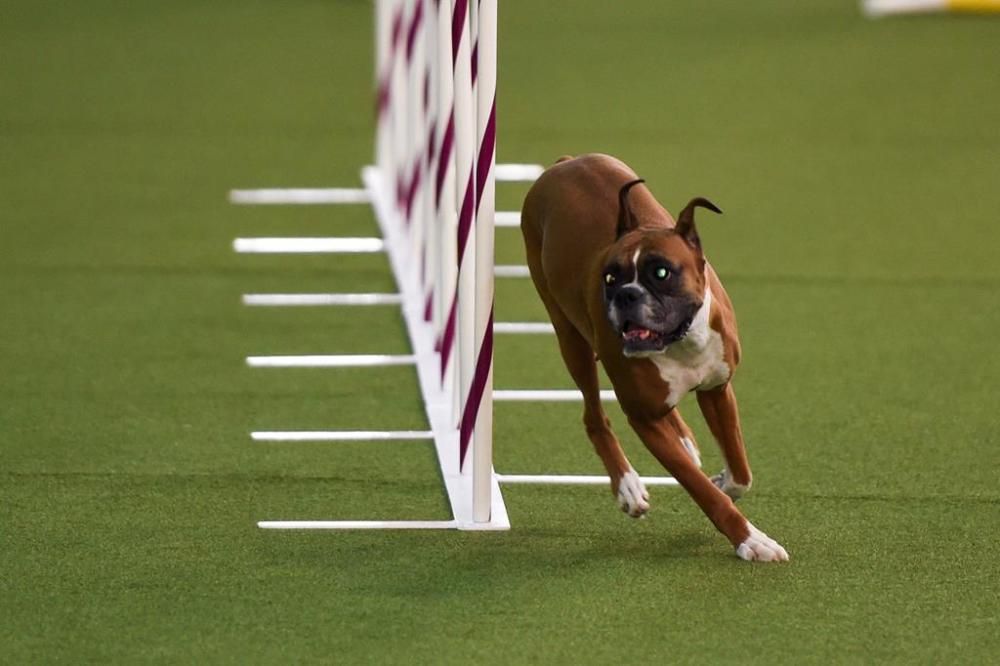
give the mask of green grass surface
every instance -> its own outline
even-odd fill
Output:
[[[0,621],[0,663],[616,663],[620,661],[783,663],[988,663],[1000,651],[998,392],[1000,144],[1000,20],[948,16],[868,22],[849,1],[542,3],[509,0],[501,6],[499,128],[501,161],[549,162],[560,154],[604,150],[631,162],[669,208],[704,194],[727,211],[702,223],[702,237],[738,308],[746,360],[736,383],[756,479],[743,510],[790,549],[791,564],[755,566],[739,561],[682,492],[655,488],[650,519],[627,521],[603,488],[506,488],[513,529],[507,533],[264,533],[253,525],[260,518],[448,518],[447,506],[429,443],[264,445],[248,441],[252,428],[426,428],[413,370],[251,370],[242,364],[245,354],[406,352],[406,335],[395,309],[273,311],[240,307],[241,292],[393,289],[385,258],[240,257],[229,250],[233,236],[371,234],[376,226],[365,207],[253,208],[228,205],[229,187],[355,185],[371,154],[371,5],[366,2],[4,3],[0,23]],[[504,472],[592,472],[599,468],[580,427],[578,406],[496,406],[496,466]],[[570,386],[551,338],[499,339],[495,380],[500,388]],[[498,284],[497,313],[505,321],[545,317],[529,282]],[[657,471],[614,409],[611,414],[639,470]],[[517,231],[498,231],[498,262],[522,262]],[[685,407],[713,470],[721,464],[691,401]],[[501,185],[500,208],[517,208],[525,187]]]

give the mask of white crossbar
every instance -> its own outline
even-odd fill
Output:
[[[319,520],[315,521],[301,520],[292,520],[290,521],[258,521],[258,527],[264,529],[288,529],[299,530],[303,529],[324,530],[390,529],[457,529],[459,525],[456,520],[440,521],[397,520],[393,521],[341,521]]]
[[[234,204],[266,205],[281,204],[312,205],[319,204],[363,204],[370,203],[370,195],[365,189],[349,188],[268,188],[264,189],[231,190],[229,194],[229,201]]]
[[[520,227],[520,212],[514,211],[497,211],[495,214],[495,227]]]
[[[403,302],[400,294],[380,293],[316,293],[288,294],[275,293],[271,294],[243,294],[242,303],[248,306],[362,306],[399,305]]]
[[[376,253],[384,251],[384,242],[381,238],[319,237],[272,237],[268,238],[238,238],[234,240],[233,247],[237,253]]]
[[[247,365],[251,367],[368,367],[406,365],[412,365],[416,363],[416,357],[412,355],[279,355],[277,356],[251,356],[246,358]]]
[[[499,278],[525,278],[530,277],[529,268],[525,265],[496,265],[494,271],[495,276]]]
[[[493,390],[493,401],[518,402],[582,402],[583,397],[580,391],[573,389],[567,390]],[[614,401],[618,398],[613,390],[600,390],[600,397],[602,401]]]
[[[602,475],[517,475],[497,474],[497,481],[502,484],[549,485],[604,485],[610,482],[609,477]],[[642,482],[647,486],[675,486],[680,484],[672,477],[641,477]]]
[[[395,441],[399,440],[408,441],[433,439],[433,433],[426,431],[258,431],[250,433],[253,441],[270,442],[305,441]]]
[[[893,14],[934,12],[947,10],[949,6],[948,0],[864,0],[862,7],[863,12],[870,17],[879,17]]]
[[[532,182],[538,178],[545,170],[543,166],[535,164],[519,164],[509,163],[507,164],[496,164],[495,169],[495,177],[498,182]]]
[[[494,334],[554,334],[554,329],[552,324],[543,322],[496,322],[494,325]]]

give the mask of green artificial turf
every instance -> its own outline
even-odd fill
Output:
[[[355,186],[372,153],[372,6],[366,2],[11,2],[0,10],[0,615],[0,663],[92,663],[990,663],[1000,649],[998,391],[1000,148],[1000,19],[949,16],[867,21],[850,1],[503,3],[500,9],[499,160],[548,163],[561,154],[604,150],[629,161],[673,211],[694,195],[708,196],[727,213],[699,218],[704,245],[737,305],[746,361],[736,381],[756,484],[741,506],[752,520],[787,546],[793,561],[781,566],[742,563],[681,491],[655,488],[649,520],[628,521],[600,488],[507,487],[504,493],[513,527],[509,533],[290,533],[258,531],[254,521],[267,518],[449,518],[432,448],[427,442],[331,445],[251,443],[250,429],[426,428],[413,369],[287,370],[245,368],[248,353],[406,353],[407,337],[396,309],[244,309],[240,293],[278,291],[386,291],[394,288],[385,257],[240,256],[230,250],[237,235],[372,235],[376,225],[366,207],[236,207],[225,200],[230,187]],[[575,405],[496,405],[496,466],[503,473],[598,472]],[[499,388],[570,387],[551,337],[505,337],[497,340],[496,383]],[[528,281],[498,283],[497,310],[500,320],[541,320],[545,315]],[[638,469],[658,472],[614,407],[610,413]],[[690,398],[682,407],[699,436],[709,471],[721,463]],[[499,230],[497,263],[523,262],[517,230]],[[516,209],[526,187],[505,184],[497,191],[500,209]]]

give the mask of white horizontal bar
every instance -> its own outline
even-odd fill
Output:
[[[243,294],[242,299],[243,304],[249,306],[333,306],[338,305],[353,306],[398,305],[402,303],[402,298],[400,294],[383,293],[320,293],[286,294],[274,293],[272,294]]]
[[[523,278],[530,277],[529,268],[525,265],[496,265],[494,272],[495,276],[499,278]]]
[[[505,390],[499,389],[493,391],[493,401],[525,402],[583,402],[582,392],[574,389],[564,390]],[[600,397],[602,401],[615,401],[617,397],[613,390],[600,390]]]
[[[519,211],[498,211],[495,213],[494,224],[495,227],[519,227],[521,216]]]
[[[416,357],[412,355],[280,355],[278,356],[251,356],[246,358],[247,365],[251,367],[372,367],[379,366],[412,365],[416,363]]]
[[[917,13],[941,11],[948,9],[949,4],[947,0],[864,0],[863,5],[863,12],[870,17],[878,17],[892,14],[909,13]]]
[[[609,477],[601,475],[514,475],[496,474],[499,483],[504,484],[562,485],[602,485],[610,483]],[[680,484],[672,477],[640,477],[645,486],[675,486]]]
[[[293,520],[291,521],[260,521],[256,524],[262,529],[321,530],[385,529],[458,529],[458,521],[419,521],[415,520],[393,521],[349,521]]]
[[[501,182],[531,182],[537,179],[545,170],[543,166],[535,164],[522,164],[506,163],[504,164],[496,164],[494,170],[496,181]]]
[[[251,433],[252,440],[272,442],[285,441],[375,441],[420,440],[433,439],[433,433],[429,431],[257,431]]]
[[[270,238],[238,238],[234,240],[233,247],[236,252],[241,253],[375,253],[384,251],[384,242],[382,238],[370,237],[366,238],[336,237],[272,237]]]
[[[229,194],[229,202],[236,204],[358,204],[370,203],[370,197],[367,190],[355,188],[269,188],[265,189],[231,190]]]
[[[554,334],[554,328],[552,324],[544,322],[496,322],[494,325],[494,333],[501,334]]]

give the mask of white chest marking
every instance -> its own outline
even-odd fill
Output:
[[[730,377],[730,370],[724,358],[722,336],[709,326],[709,316],[711,309],[711,291],[707,286],[703,303],[694,318],[687,334],[682,340],[671,345],[661,354],[656,354],[649,357],[657,366],[661,376],[669,385],[667,404],[674,407],[687,392],[697,389],[708,389],[725,383]]]

